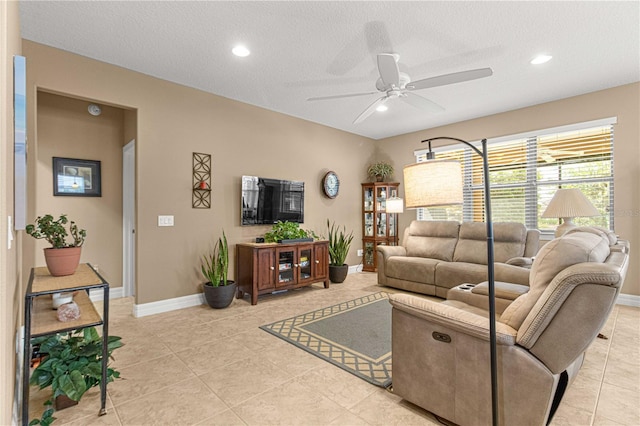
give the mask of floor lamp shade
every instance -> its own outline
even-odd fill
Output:
[[[386,202],[386,212],[389,213],[403,213],[404,209],[403,208],[403,200],[402,198],[392,197],[393,198],[388,198]]]
[[[462,204],[463,200],[461,164],[457,161],[453,160],[430,160],[423,162],[409,165],[404,168],[405,202],[406,208],[415,208],[446,205]]]

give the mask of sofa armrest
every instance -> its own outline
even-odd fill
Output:
[[[515,257],[507,260],[505,263],[510,265],[522,267],[530,269],[532,264],[534,260],[534,257]]]
[[[389,257],[396,256],[406,256],[406,251],[405,247],[401,246],[378,245],[376,250],[382,254],[385,262]]]
[[[433,323],[441,325],[451,329],[486,341],[490,341],[489,319],[476,314],[458,309],[458,308],[429,300],[406,294],[391,294],[389,297],[390,302],[394,308]],[[498,344],[503,345],[511,346],[515,345],[517,331],[511,327],[502,323],[496,322],[496,340]]]
[[[494,286],[495,292],[495,297],[501,299],[514,300],[521,295],[527,293],[530,289],[530,287],[523,285],[496,281]],[[488,282],[485,281],[473,287],[471,291],[473,293],[489,297],[489,291]]]

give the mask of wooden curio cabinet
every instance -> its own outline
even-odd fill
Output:
[[[397,197],[399,183],[381,182],[362,183],[363,228],[362,232],[363,238],[363,270],[374,272],[377,270],[377,264],[376,245],[398,245],[398,238],[397,213],[386,213],[386,202],[388,198]]]

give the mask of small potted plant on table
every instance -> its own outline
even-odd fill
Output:
[[[63,214],[55,221],[52,215],[46,215],[37,217],[35,224],[30,224],[26,226],[26,233],[31,236],[37,239],[45,239],[52,247],[44,249],[45,260],[48,270],[52,276],[62,276],[74,274],[80,261],[81,253],[81,246],[83,245],[86,235],[86,230],[83,229],[79,230],[75,222],[67,220],[67,215]],[[67,243],[66,237],[70,234],[73,239],[72,243]],[[65,227],[69,222],[69,234]]]
[[[329,256],[330,260],[329,269],[329,277],[332,282],[337,283],[343,283],[348,273],[348,266],[345,262],[348,254],[353,237],[352,232],[346,234],[346,226],[343,226],[341,231],[334,223],[330,224],[329,220],[327,220],[328,235],[329,243]]]
[[[211,254],[203,256],[203,262],[201,266],[202,275],[208,280],[203,286],[204,295],[206,300],[210,307],[218,309],[225,308],[231,304],[236,293],[236,284],[233,280],[228,280],[229,256],[227,240],[224,231],[222,237],[218,239]]]

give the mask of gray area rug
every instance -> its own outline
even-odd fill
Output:
[[[341,368],[373,384],[387,388],[391,383],[391,308],[387,293],[379,292],[374,294],[313,311],[294,317],[261,326],[260,328]]]

